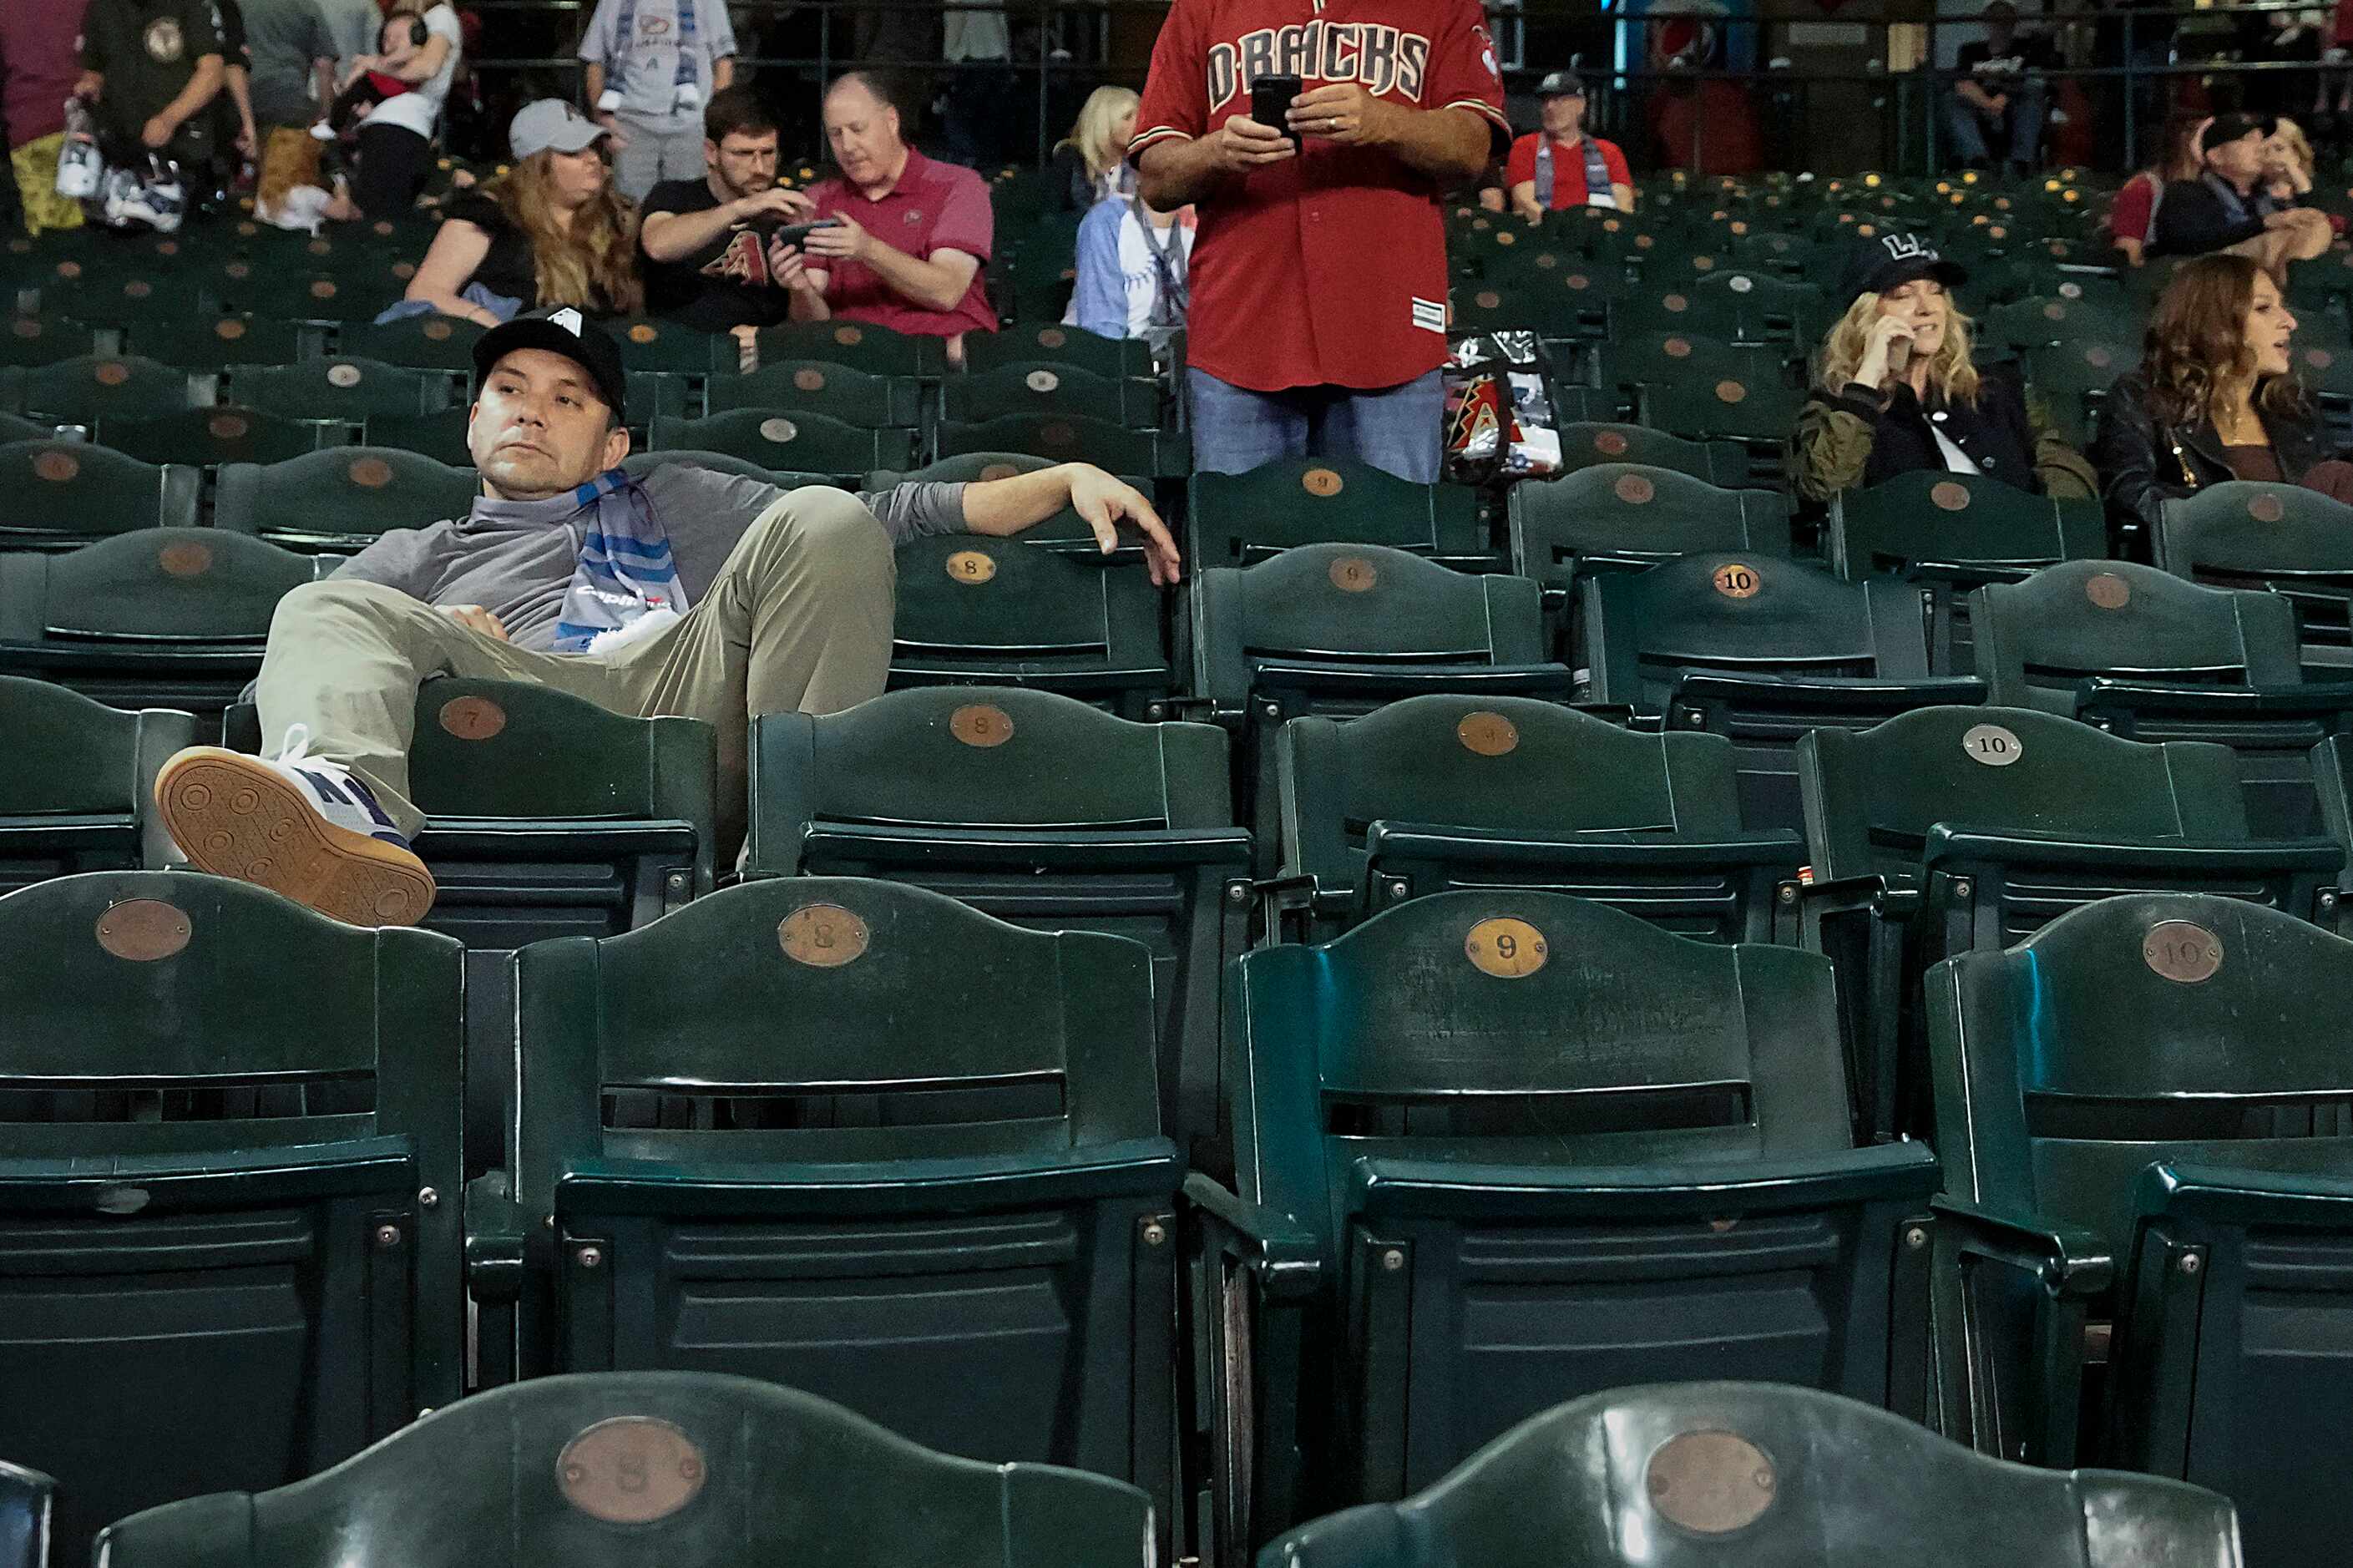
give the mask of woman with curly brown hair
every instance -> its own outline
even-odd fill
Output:
[[[2107,396],[2094,453],[2111,519],[2120,526],[2155,528],[2164,500],[2187,496],[2209,484],[2234,479],[2295,483],[2353,502],[2353,467],[2343,461],[2291,368],[2290,345],[2296,323],[2269,275],[2249,258],[2217,252],[2181,264],[2154,306],[2141,365],[2117,381]]]

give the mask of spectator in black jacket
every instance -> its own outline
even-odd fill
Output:
[[[2204,167],[2200,178],[2168,184],[2157,215],[2154,255],[2189,256],[2225,250],[2251,258],[2276,279],[2282,278],[2286,262],[2318,257],[2327,249],[2333,235],[2326,216],[2315,209],[2294,206],[2265,184],[2266,145],[2274,127],[2269,118],[2234,114],[2221,116],[2207,126],[2199,142]]]

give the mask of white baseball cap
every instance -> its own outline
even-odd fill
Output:
[[[543,99],[528,104],[517,112],[511,122],[509,133],[512,158],[519,162],[546,149],[571,153],[590,146],[608,132],[586,117],[570,102],[555,99]]]

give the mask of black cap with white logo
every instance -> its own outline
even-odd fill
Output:
[[[1586,97],[1586,91],[1580,77],[1574,70],[1557,70],[1548,74],[1540,80],[1536,89],[1537,97],[1546,99],[1559,97]]]
[[[1858,241],[1844,271],[1841,298],[1850,303],[1865,293],[1883,294],[1906,282],[1924,278],[1934,278],[1948,289],[1965,284],[1968,273],[1957,264],[1945,259],[1925,239],[1911,234],[1888,233]]]
[[[501,358],[518,350],[539,349],[568,357],[586,370],[599,395],[618,419],[626,421],[626,376],[619,349],[613,340],[575,307],[560,306],[526,312],[484,333],[474,345],[472,355],[478,379],[486,378]]]

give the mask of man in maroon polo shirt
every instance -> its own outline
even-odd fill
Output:
[[[959,358],[965,331],[997,330],[997,317],[987,300],[980,274],[993,243],[993,216],[985,184],[970,169],[930,161],[902,141],[899,113],[867,73],[851,71],[834,81],[824,100],[823,124],[840,174],[808,189],[815,216],[840,219],[840,226],[813,231],[799,256],[784,253],[776,276],[790,290],[794,319],[865,321],[905,333],[945,337],[951,360]]]

